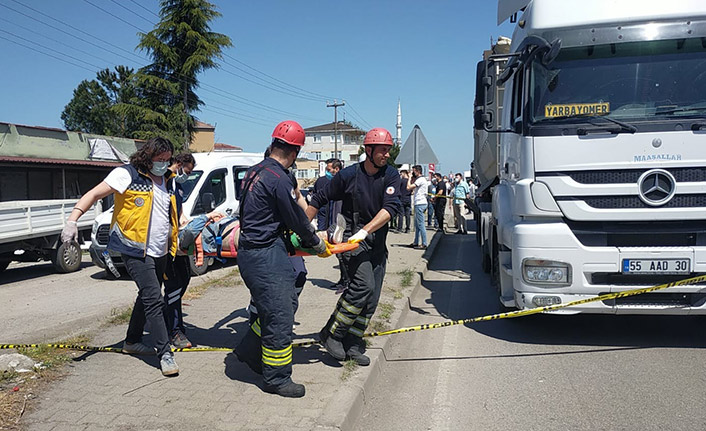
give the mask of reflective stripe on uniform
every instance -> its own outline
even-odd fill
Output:
[[[358,316],[355,320],[356,323],[359,324],[363,325],[366,328],[369,323],[370,319],[363,316]]]
[[[261,337],[261,331],[259,318],[255,320],[251,326],[251,328],[255,334],[259,337]]]
[[[364,330],[357,328],[354,326],[350,326],[348,332],[354,335],[362,338],[364,334]]]
[[[262,360],[263,364],[273,366],[283,366],[291,363],[292,359],[292,348],[291,343],[289,346],[283,349],[279,350],[269,349],[263,346],[262,349]]]
[[[354,321],[352,318],[347,317],[344,315],[339,311],[340,312],[336,312],[335,319],[337,321],[345,325],[352,325]]]
[[[354,306],[342,298],[339,301],[339,305],[345,309],[352,314],[356,315],[360,314],[362,308]]]

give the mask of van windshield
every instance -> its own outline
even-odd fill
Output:
[[[179,185],[183,191],[183,201],[186,201],[190,195],[193,191],[198,181],[203,174],[203,171],[193,170],[189,176],[186,182]]]
[[[531,124],[562,124],[591,121],[591,117],[605,116],[639,126],[640,122],[660,122],[691,117],[702,118],[706,112],[706,43],[701,38],[672,40],[632,42],[562,49],[556,60],[546,67],[538,61],[532,63],[530,74],[529,103],[529,119]]]

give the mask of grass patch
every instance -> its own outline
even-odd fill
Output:
[[[408,268],[403,271],[402,270],[399,274],[401,275],[401,279],[400,283],[402,287],[407,287],[411,285],[414,274],[415,274],[413,270]]]
[[[352,375],[354,371],[358,368],[358,364],[353,359],[349,359],[343,363],[343,371],[341,375],[341,380],[344,381],[348,380]]]
[[[389,323],[387,321],[377,320],[379,319],[375,319],[370,322],[368,329],[369,328],[371,332],[379,332],[386,331],[390,329]]]
[[[133,307],[129,306],[130,307],[118,308],[113,308],[108,319],[108,325],[119,325],[128,323],[130,319],[132,313]]]
[[[389,321],[390,318],[395,309],[394,305],[387,303],[383,302],[378,305],[378,308],[380,311],[379,317],[385,321]]]
[[[21,348],[17,349],[17,352],[29,357],[35,361],[42,364],[42,370],[51,369],[70,361],[74,358],[74,351],[63,349],[59,349],[41,345],[37,347],[27,348]],[[86,335],[79,336],[57,342],[51,344],[60,344],[83,345],[90,343],[90,338]]]
[[[190,286],[187,290],[183,297],[184,300],[191,300],[199,298],[211,287],[231,287],[236,286],[242,283],[242,279],[240,277],[239,268],[236,267],[229,273],[221,278],[210,280],[200,284]]]

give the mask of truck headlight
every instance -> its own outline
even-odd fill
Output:
[[[536,259],[527,258],[522,261],[522,272],[524,281],[529,284],[557,286],[567,286],[571,284],[571,265],[567,263],[557,261]]]

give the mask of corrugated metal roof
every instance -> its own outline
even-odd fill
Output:
[[[39,164],[67,165],[84,166],[109,167],[114,167],[123,165],[119,162],[103,161],[75,160],[63,159],[36,158],[8,156],[0,156],[0,162],[26,163]]]

